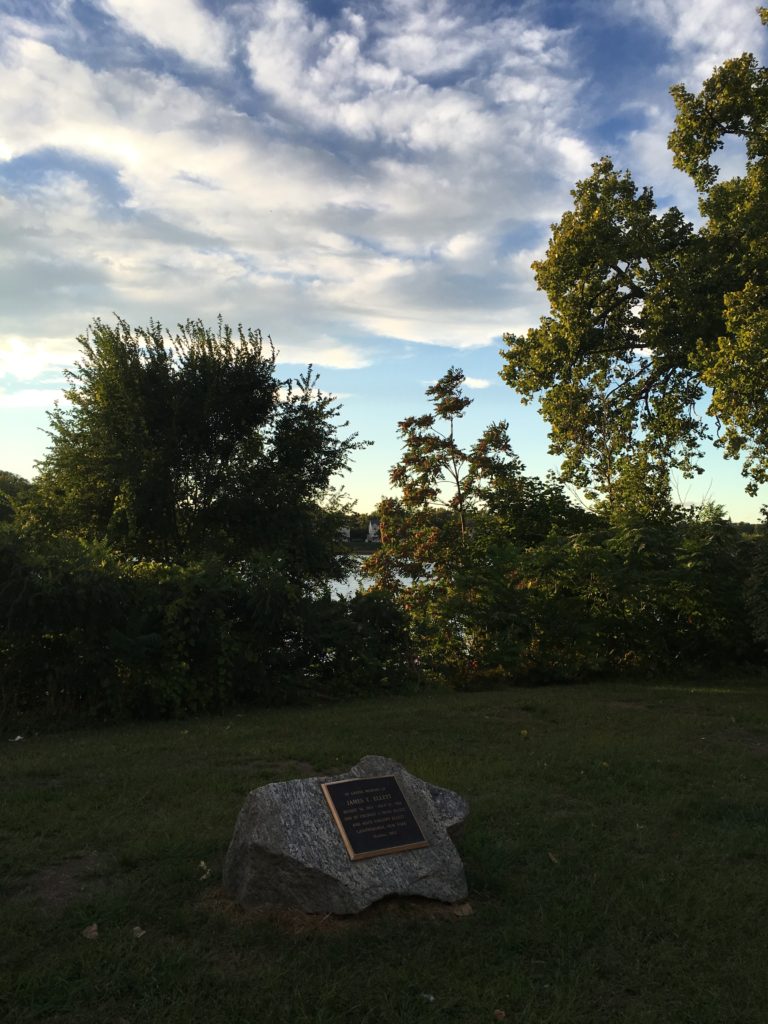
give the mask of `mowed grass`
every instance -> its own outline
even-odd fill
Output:
[[[606,684],[365,700],[337,706],[284,710],[32,737],[2,744],[0,1019],[10,1022],[237,1024],[380,1024],[421,1022],[478,1024],[504,1018],[515,1024],[629,1022],[765,1024],[768,1019],[768,692],[764,680],[725,678],[691,683]],[[392,900],[351,919],[240,911],[219,890],[222,864],[237,813],[248,790],[270,781],[344,769],[368,752],[395,757],[416,774],[466,795],[472,811],[458,844],[468,873],[470,913],[456,914],[423,901]],[[89,940],[81,933],[95,922],[99,938]]]

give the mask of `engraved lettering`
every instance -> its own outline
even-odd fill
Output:
[[[322,784],[323,792],[348,854],[354,860],[417,849],[429,845],[395,777],[385,776],[371,779],[352,779],[339,782]]]

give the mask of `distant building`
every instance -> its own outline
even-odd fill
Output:
[[[380,519],[377,517],[370,517],[368,525],[368,532],[364,542],[369,543],[381,543],[381,528]]]
[[[343,526],[339,528],[338,535],[340,539],[346,542],[349,542],[351,538],[351,528],[348,526]]]

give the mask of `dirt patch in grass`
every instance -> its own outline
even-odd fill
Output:
[[[290,934],[304,934],[322,932],[337,932],[366,925],[384,918],[409,919],[458,920],[471,916],[474,912],[471,904],[467,901],[451,904],[420,897],[390,897],[380,900],[362,912],[355,914],[341,915],[304,912],[300,910],[270,906],[244,908],[228,898],[221,889],[208,891],[200,900],[200,909],[209,914],[234,919],[267,921],[270,925]]]
[[[26,878],[19,894],[32,899],[41,909],[56,914],[78,900],[103,891],[107,882],[103,877],[104,864],[101,855],[94,851],[86,851],[81,854],[45,868]]]

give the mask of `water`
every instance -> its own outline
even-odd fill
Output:
[[[355,558],[356,566],[343,581],[331,584],[331,594],[333,598],[337,598],[342,597],[348,600],[356,595],[363,585],[371,581],[372,577],[365,575],[362,571],[362,564],[367,556],[360,556]],[[412,578],[401,576],[400,579],[402,583],[407,584],[412,583]]]
[[[365,576],[362,571],[363,556],[355,559],[356,563],[355,567],[347,576],[344,580],[331,584],[331,596],[336,599],[341,597],[347,599],[354,597],[366,580],[371,578]]]

